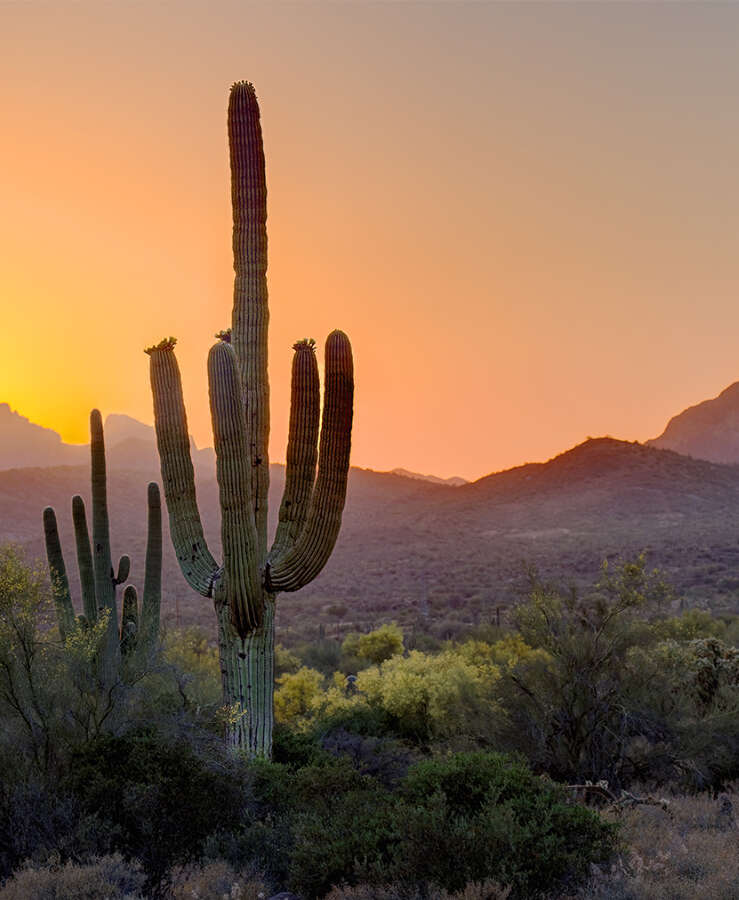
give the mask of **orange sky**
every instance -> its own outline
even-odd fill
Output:
[[[200,446],[211,443],[204,361],[214,332],[229,324],[231,303],[230,219],[225,120],[228,86],[239,78],[254,81],[262,108],[269,195],[272,427],[272,459],[284,459],[292,342],[343,328],[353,340],[357,372],[354,465],[474,477],[528,460],[545,459],[592,434],[643,440],[660,432],[670,414],[717,393],[739,377],[737,361],[739,254],[739,6],[730,4],[436,3],[54,2],[14,0],[0,4],[0,303],[0,400],[73,441],[85,440],[90,407],[153,420],[144,345],[176,334],[191,428]]]

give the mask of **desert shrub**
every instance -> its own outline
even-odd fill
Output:
[[[513,896],[529,897],[558,880],[581,877],[590,862],[605,858],[613,847],[614,829],[601,823],[594,812],[569,804],[557,787],[533,776],[525,764],[499,754],[459,754],[411,766],[404,777],[384,783],[357,770],[346,755],[299,768],[262,761],[249,766],[249,806],[240,828],[210,839],[207,849],[208,856],[226,858],[236,870],[250,864],[265,872],[267,877],[306,898],[321,897],[337,884],[402,885],[406,891],[435,885],[439,890],[462,891],[468,883],[492,879],[512,886]]]
[[[498,711],[492,691],[499,674],[494,666],[477,666],[455,651],[447,650],[434,656],[412,650],[407,657],[396,656],[386,661],[378,668],[370,668],[360,672],[357,683],[364,702],[387,713],[396,734],[418,742],[426,742],[435,739],[464,736],[483,739],[493,732]]]
[[[321,748],[335,757],[346,757],[360,774],[370,776],[376,779],[385,787],[391,788],[397,785],[407,772],[409,767],[415,760],[411,751],[397,740],[353,733],[343,728],[338,728],[323,735],[320,742]]]
[[[8,754],[14,761],[13,769],[26,771],[33,770],[36,775],[49,773],[58,765],[61,750],[75,734],[75,721],[64,712],[74,703],[71,695],[65,696],[68,668],[54,625],[53,607],[43,570],[28,566],[19,550],[3,545],[0,549],[0,714],[3,724],[0,734],[0,755]]]
[[[722,795],[718,799],[708,794],[672,797],[666,810],[656,806],[640,806],[620,812],[618,816],[623,844],[621,857],[614,866],[596,869],[574,896],[587,900],[691,900],[698,897],[708,900],[722,900],[739,896],[739,856],[736,852],[737,841],[736,816],[732,809],[732,795]],[[606,812],[605,816],[616,818],[615,813]]]
[[[324,900],[507,900],[512,889],[502,887],[495,882],[488,880],[481,883],[471,883],[459,892],[450,893],[443,889],[434,886],[414,887],[400,884],[388,885],[377,885],[361,884],[354,886],[335,887],[325,896]]]
[[[237,872],[222,859],[197,866],[186,866],[175,869],[170,875],[168,896],[173,900],[193,900],[193,898],[234,898],[234,900],[262,900],[270,894],[263,880],[254,874]]]
[[[164,642],[164,659],[168,666],[167,672],[170,677],[171,690],[177,694],[171,698],[171,707],[180,706],[187,711],[214,710],[222,703],[222,692],[219,661],[217,648],[213,646],[207,633],[201,628],[194,626],[178,631],[168,632]]]
[[[383,707],[379,705],[370,706],[362,696],[354,698],[352,702],[332,706],[331,710],[322,710],[317,717],[314,727],[316,734],[328,734],[341,729],[359,735],[380,737],[397,735],[397,724],[395,718]]]
[[[342,655],[342,645],[336,640],[328,638],[320,638],[319,640],[302,644],[296,648],[296,653],[304,666],[317,670],[324,675],[329,675],[339,668]]]
[[[298,730],[276,722],[273,732],[273,762],[297,768],[312,764],[325,755],[321,747],[319,738],[315,732]]]
[[[404,646],[403,641],[403,632],[396,623],[383,624],[378,628],[365,634],[360,635],[357,642],[356,653],[363,660],[371,664],[378,665],[392,657],[403,653]]]
[[[400,790],[404,802],[403,835],[398,852],[402,870],[451,890],[461,890],[465,884],[490,878],[512,887],[514,897],[535,897],[567,878],[582,878],[591,863],[607,859],[615,849],[615,828],[601,822],[594,813],[569,802],[560,787],[536,777],[524,763],[503,754],[476,752],[418,763],[411,768]]]
[[[628,708],[625,699],[633,683],[643,680],[643,672],[628,664],[627,653],[631,648],[655,642],[654,630],[644,621],[645,614],[657,611],[670,592],[657,573],[647,573],[643,558],[612,568],[604,564],[600,578],[589,592],[567,591],[533,580],[528,600],[515,610],[515,620],[525,644],[545,653],[524,655],[512,668],[506,667],[501,692],[509,719],[504,745],[523,752],[538,770],[546,771],[559,780],[594,781],[604,778],[615,784],[626,778],[627,747],[635,736],[650,732],[655,725],[641,717],[638,710]]]
[[[301,660],[299,656],[291,650],[278,643],[275,647],[275,675],[276,677],[286,673],[294,673],[301,667]]]
[[[108,900],[139,900],[144,897],[143,892],[145,877],[137,863],[124,860],[119,853],[109,856],[91,859],[87,864],[74,864],[70,862],[64,865],[52,864],[44,867],[28,866],[16,872],[0,890],[0,900],[99,900],[104,897]]]
[[[322,693],[323,675],[317,670],[302,666],[296,672],[280,675],[276,680],[277,686],[274,697],[274,704],[275,720],[280,723],[296,722],[304,718],[317,709],[320,704]]]
[[[662,741],[655,749],[663,755],[665,771],[660,779],[653,768],[642,769],[641,776],[663,781],[672,780],[692,789],[718,788],[739,776],[739,651],[715,638],[699,638],[680,643],[674,640],[662,641],[649,649],[637,648],[629,653],[629,665],[641,673],[641,681],[634,680],[628,700],[632,707],[647,711],[652,720],[663,723]]]
[[[238,821],[243,810],[238,770],[228,768],[223,760],[219,770],[209,766],[185,743],[164,742],[149,732],[134,732],[120,737],[104,736],[89,743],[74,754],[70,771],[61,787],[74,796],[84,812],[95,817],[107,827],[108,851],[116,850],[131,858],[139,859],[147,875],[147,886],[153,894],[159,890],[163,876],[169,867],[197,857],[207,836],[227,822]]]
[[[655,623],[655,632],[661,639],[671,639],[677,641],[686,641],[700,638],[715,637],[721,638],[726,632],[727,624],[723,621],[712,616],[710,612],[700,609],[691,609],[676,617],[670,617]]]
[[[3,768],[4,777],[0,778],[0,879],[7,877],[26,861],[41,864],[52,854],[59,853],[64,860],[78,853],[96,853],[98,849],[93,821],[84,821],[74,797],[60,796],[52,784],[39,778],[15,779],[8,777],[9,769]]]

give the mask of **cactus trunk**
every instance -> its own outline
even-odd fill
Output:
[[[231,331],[217,334],[221,341],[209,351],[208,374],[222,521],[223,565],[217,565],[206,544],[198,508],[184,401],[172,337],[148,349],[157,441],[172,538],[182,573],[193,589],[213,600],[217,618],[227,743],[253,756],[271,756],[273,718],[275,593],[299,589],[318,575],[328,559],[337,539],[346,492],[353,404],[353,361],[348,337],[337,330],[327,340],[324,408],[318,447],[320,413],[318,371],[313,340],[294,344],[290,425],[285,486],[276,537],[270,552],[267,547],[269,388],[267,373],[267,286],[266,183],[259,109],[252,85],[242,81],[231,88],[228,117],[232,186],[235,287]]]
[[[231,748],[245,750],[250,757],[270,757],[272,745],[274,686],[274,597],[265,597],[262,624],[243,638],[234,633],[228,603],[217,604],[219,623],[219,641],[223,678],[224,701],[226,708],[225,740]]]

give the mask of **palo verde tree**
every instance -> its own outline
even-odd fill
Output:
[[[346,492],[353,407],[353,365],[350,341],[340,330],[330,333],[325,347],[325,391],[319,443],[319,378],[313,340],[303,340],[294,345],[286,479],[276,535],[270,550],[267,539],[269,396],[267,369],[267,286],[266,183],[259,109],[253,85],[240,81],[231,88],[228,113],[232,192],[235,284],[231,331],[221,332],[208,357],[209,390],[222,518],[223,564],[217,563],[206,545],[196,499],[194,475],[180,375],[171,337],[148,349],[158,447],[171,533],[180,568],[192,588],[215,602],[224,701],[229,710],[227,741],[254,756],[271,756],[274,680],[274,614],[276,593],[300,589],[318,575],[332,552],[339,530]]]
[[[83,616],[75,615],[54,509],[47,506],[43,514],[47,556],[60,636],[65,642],[75,629],[94,626],[107,616],[104,640],[98,654],[98,674],[103,685],[109,688],[119,680],[121,658],[134,657],[138,668],[146,665],[155,649],[159,634],[161,594],[162,545],[161,504],[158,485],[152,481],[148,486],[148,526],[143,599],[140,615],[137,592],[133,585],[127,586],[124,592],[121,622],[119,627],[116,593],[117,586],[128,580],[131,559],[125,554],[119,560],[117,573],[113,570],[107,500],[107,481],[103,426],[100,412],[94,409],[90,415],[92,510],[92,544],[90,540],[84,500],[76,494],[71,501],[79,572],[82,594]]]

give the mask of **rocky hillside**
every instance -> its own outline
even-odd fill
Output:
[[[647,443],[652,446],[674,450],[679,453],[720,463],[739,464],[739,382],[735,382],[714,398],[688,408],[672,418],[661,435]]]

